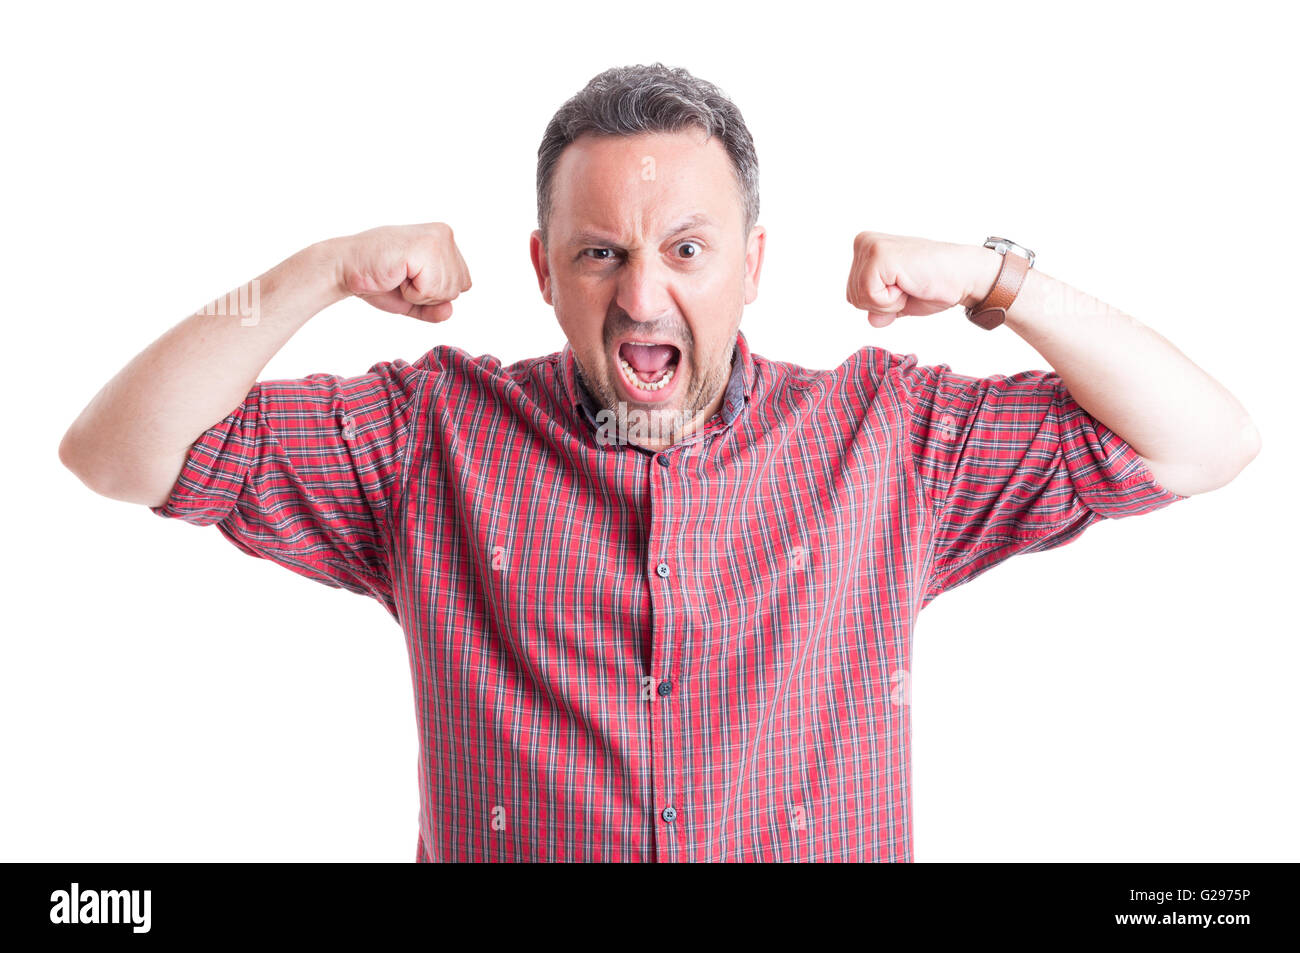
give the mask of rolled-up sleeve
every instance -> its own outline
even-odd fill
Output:
[[[240,550],[255,557],[267,559],[320,583],[377,598],[394,615],[391,511],[402,484],[406,451],[422,392],[436,376],[436,367],[424,358],[413,366],[401,360],[376,364],[364,375],[346,378],[328,374],[255,383],[240,406],[196,439],[166,503],[149,507],[154,514],[203,526],[213,525]]]
[[[918,476],[933,517],[931,568],[923,604],[942,592],[963,584],[1015,554],[1046,550],[1074,541],[1092,522],[1145,514],[1186,498],[1160,485],[1136,450],[1074,401],[1057,372],[1038,370],[979,378],[953,373],[948,365],[918,366],[909,354],[898,369],[907,393],[911,446]]]

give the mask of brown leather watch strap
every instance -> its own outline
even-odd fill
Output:
[[[967,317],[974,323],[987,330],[991,330],[1004,323],[1007,311],[1020,291],[1030,266],[1029,258],[1007,250],[1002,256],[1002,263],[996,280],[993,287],[982,303],[966,311]]]

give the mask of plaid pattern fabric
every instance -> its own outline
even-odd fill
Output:
[[[395,359],[349,379],[326,374],[256,383],[241,406],[195,441],[169,500],[154,513],[217,529],[239,549],[321,582],[378,599],[401,625],[408,645],[420,741],[418,861],[912,861],[908,677],[914,617],[932,599],[1014,555],[1065,545],[1096,520],[1142,514],[1185,498],[1162,488],[1130,446],[1077,406],[1054,371],[976,378],[868,346],[829,371],[754,356],[739,332],[727,402],[703,429],[662,454],[601,439],[570,349],[508,365],[441,344],[411,364]]]

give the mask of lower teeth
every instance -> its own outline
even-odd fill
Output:
[[[670,382],[676,369],[672,367],[667,368],[661,377],[653,382],[645,382],[636,376],[634,369],[627,361],[620,359],[620,365],[623,370],[625,377],[634,386],[639,389],[649,391],[655,391],[663,388]]]

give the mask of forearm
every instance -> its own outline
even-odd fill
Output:
[[[202,433],[238,407],[271,357],[315,314],[348,295],[340,283],[335,245],[324,241],[296,253],[246,285],[182,320],[141,352],[101,389],[70,427],[60,446],[60,459],[96,492],[120,500],[158,505],[165,501],[191,445]]]
[[[1132,317],[1034,268],[1028,272],[1023,287],[1007,313],[1005,325],[1033,346],[1054,369],[1078,404],[1127,442],[1146,460],[1158,482],[1182,496],[1205,492],[1229,482],[1258,452],[1260,438],[1246,410],[1235,397],[1162,336]],[[995,281],[1002,257],[992,249],[972,246],[979,278],[965,304],[977,304]]]

